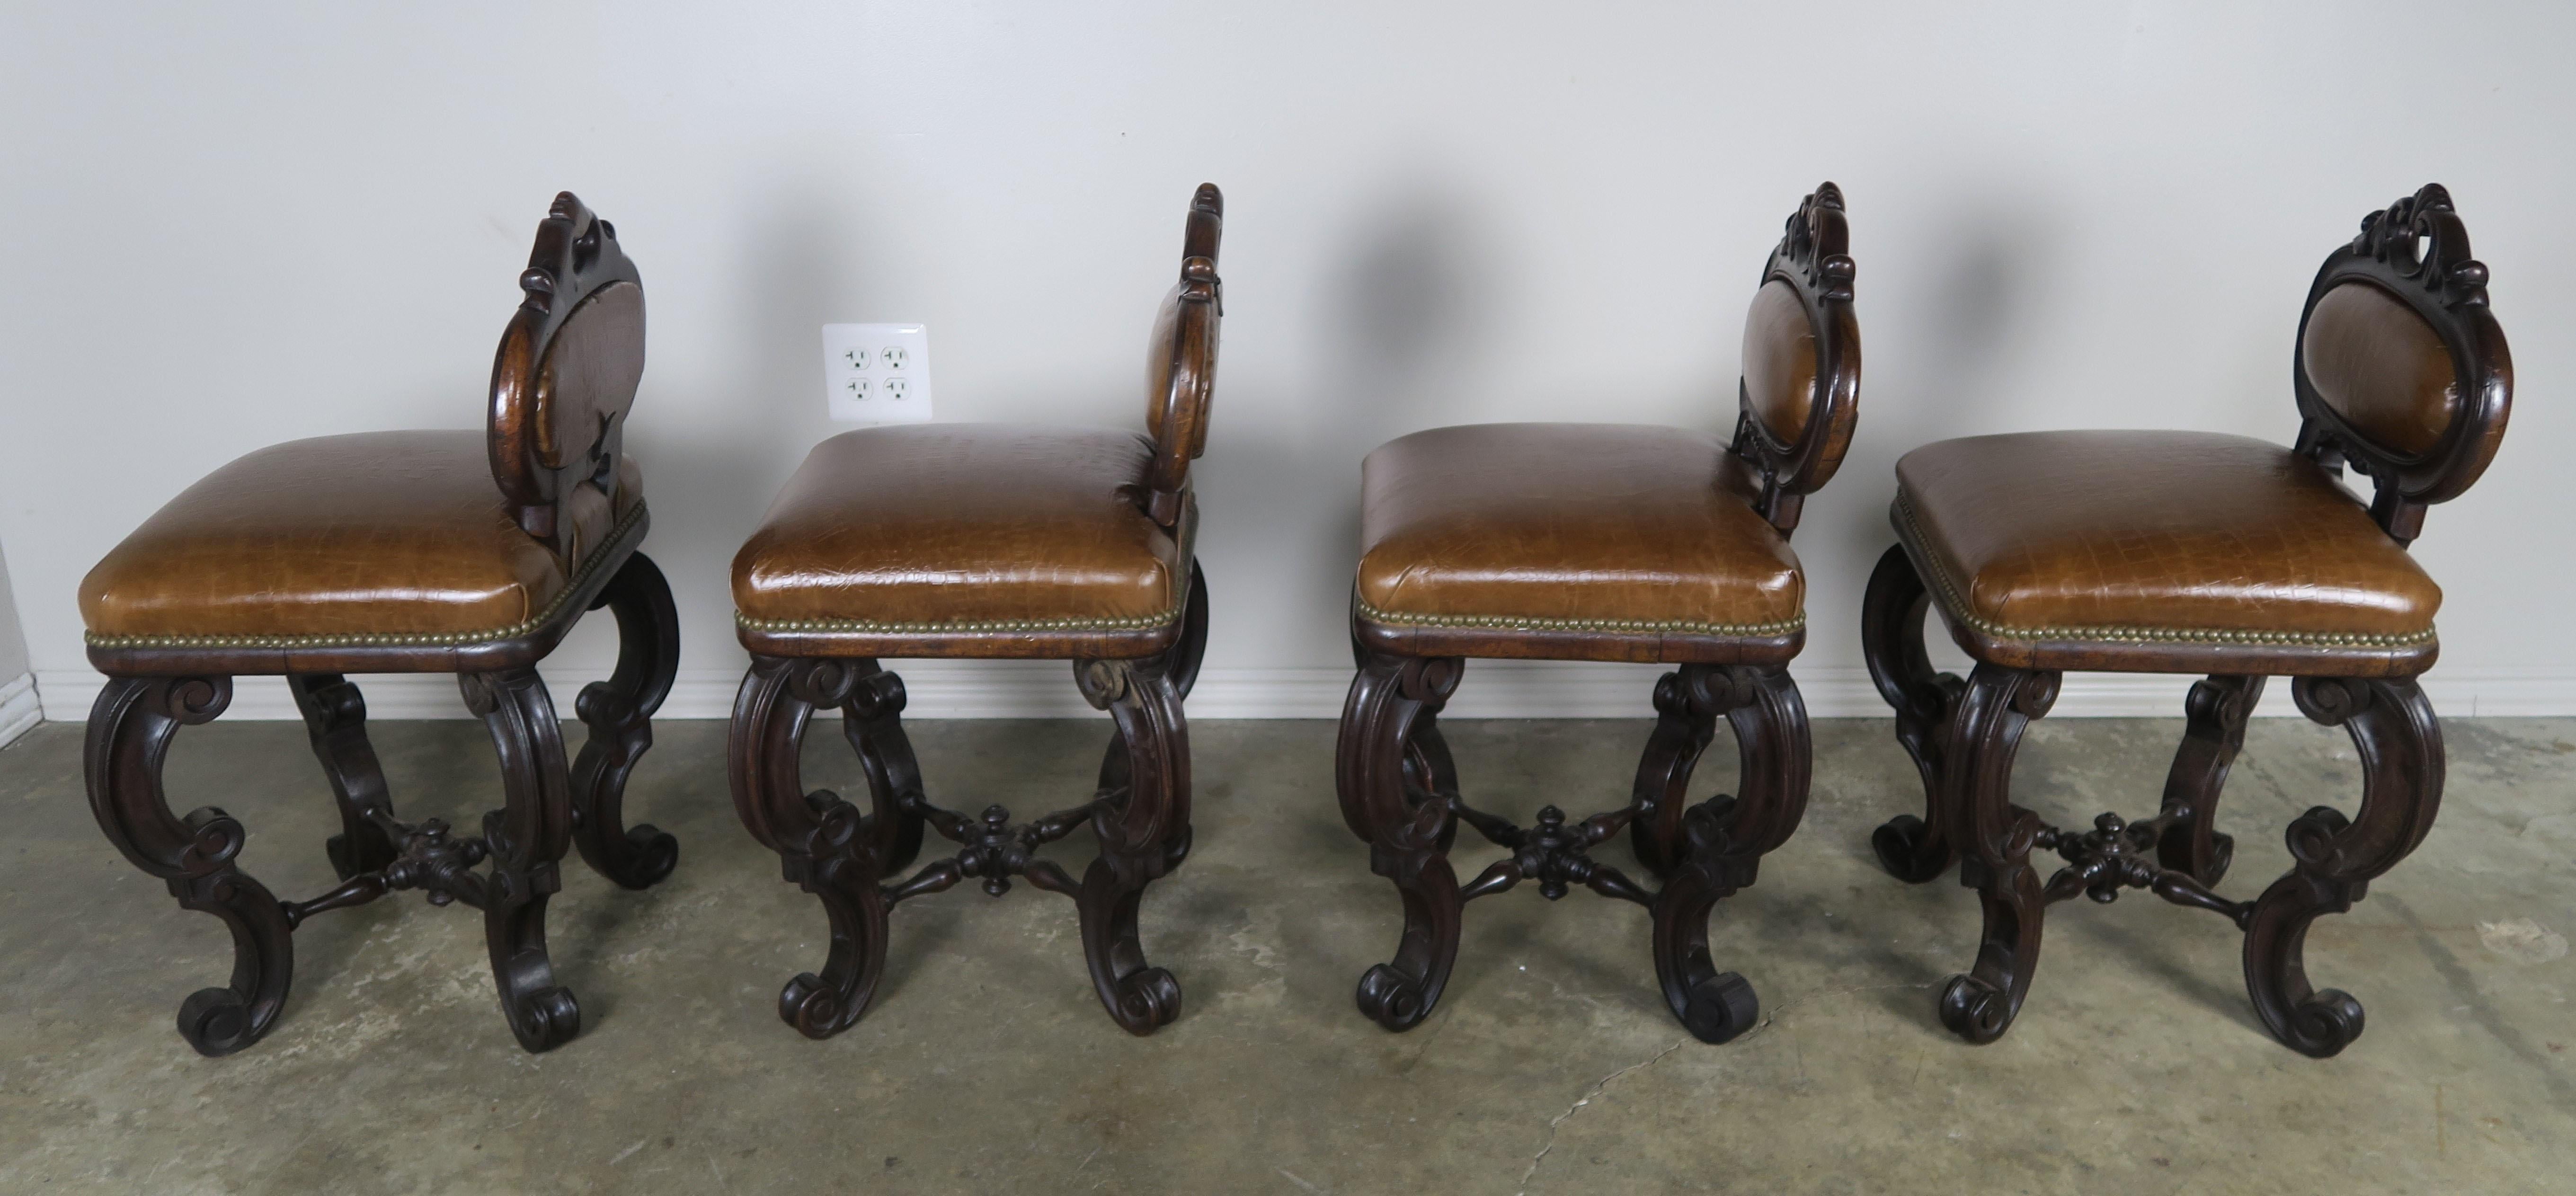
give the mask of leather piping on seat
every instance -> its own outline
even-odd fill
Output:
[[[533,632],[552,621],[563,608],[644,517],[646,505],[639,499],[567,580],[563,589],[539,613],[520,623],[492,630],[443,633],[358,633],[288,636],[225,635],[221,636],[148,635],[104,636],[84,631],[87,646],[112,649],[147,648],[224,648],[279,649],[392,646],[439,646],[473,644],[510,639]]]
[[[1907,495],[1901,488],[1895,503],[1902,534],[1917,551],[1914,556],[1930,564],[1934,591],[1940,596],[1946,614],[1990,638],[2023,642],[2074,641],[2180,642],[2266,646],[2372,647],[2379,648],[2413,647],[2434,641],[2435,628],[2405,635],[2358,633],[2309,633],[2128,626],[2016,627],[1984,620],[1969,611],[1939,554],[1930,552]]]
[[[1414,615],[1379,610],[1354,592],[1353,607],[1367,621],[1380,624],[1464,630],[1495,629],[1530,631],[1569,631],[1623,633],[1672,633],[1718,636],[1774,636],[1803,630],[1806,622],[1803,610],[1793,619],[1763,624],[1715,624],[1682,620],[1626,620],[1491,616]]]

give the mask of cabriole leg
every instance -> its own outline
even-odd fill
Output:
[[[1356,991],[1359,1010],[1386,1028],[1401,1031],[1419,1024],[1436,1004],[1456,959],[1463,904],[1447,852],[1455,821],[1443,797],[1406,782],[1417,729],[1426,728],[1459,683],[1464,661],[1455,657],[1413,658],[1363,652],[1338,733],[1336,778],[1338,797],[1347,826],[1371,846],[1371,870],[1395,883],[1405,910],[1405,927],[1394,959],[1367,970]],[[1417,771],[1444,772],[1448,754],[1444,745],[1426,749]]]
[[[1739,973],[1716,971],[1708,949],[1708,920],[1715,903],[1754,882],[1760,857],[1785,842],[1801,820],[1809,789],[1812,752],[1807,718],[1798,691],[1785,670],[1693,665],[1666,676],[1657,688],[1657,706],[1666,713],[1640,772],[1640,797],[1651,778],[1668,778],[1670,787],[1654,798],[1656,812],[1684,800],[1693,759],[1709,740],[1714,716],[1725,714],[1740,748],[1739,797],[1720,795],[1691,808],[1680,820],[1679,841],[1658,844],[1675,862],[1653,904],[1653,952],[1658,978],[1669,1007],[1697,1039],[1722,1044],[1752,1027],[1758,1014],[1757,996]],[[1672,766],[1659,766],[1658,748],[1688,751]],[[1689,734],[1667,737],[1665,727],[1688,722]]]
[[[197,991],[181,1003],[178,1032],[200,1054],[221,1057],[263,1038],[281,1013],[293,970],[292,932],[279,902],[268,889],[233,864],[246,839],[242,826],[218,807],[200,807],[182,819],[169,812],[160,777],[170,740],[179,726],[209,723],[223,711],[232,695],[230,677],[130,678],[110,678],[94,705],[86,733],[85,774],[91,807],[103,833],[136,867],[165,881],[182,908],[209,913],[222,920],[234,939],[235,959],[230,985]]]
[[[1966,686],[1957,676],[1933,670],[1923,639],[1928,600],[1926,589],[1902,545],[1891,547],[1876,566],[1866,590],[1863,617],[1864,656],[1877,690],[1895,711],[1896,736],[1918,768],[1924,784],[1926,815],[1898,815],[1872,833],[1872,850],[1892,874],[1912,884],[1931,880],[1947,869],[1955,853],[1945,834],[1952,817],[1944,810],[1943,760],[1950,710]]]
[[[484,815],[484,837],[493,866],[484,889],[487,944],[504,1011],[516,1038],[530,1052],[544,1052],[571,1040],[581,1031],[581,1013],[573,993],[555,982],[545,937],[544,919],[549,897],[560,889],[559,863],[570,845],[573,816],[559,726],[549,694],[532,666],[498,672],[461,674],[458,681],[468,707],[484,721],[500,759],[506,806]]]
[[[869,768],[872,788],[882,772],[892,784],[901,770],[917,790],[918,778],[898,722],[905,698],[900,679],[871,660],[755,658],[740,690],[730,726],[729,774],[736,811],[749,832],[781,857],[783,878],[819,898],[830,921],[830,949],[822,973],[802,973],[785,984],[778,1005],[782,1019],[810,1038],[823,1039],[854,1025],[870,1006],[885,963],[888,906],[880,887],[879,838],[896,792],[875,791],[879,818],[872,821],[828,789],[806,793],[801,786],[800,750],[805,729],[816,708],[845,707],[848,723],[864,727],[869,750],[902,767]]]
[[[1971,1043],[1990,1043],[2007,1030],[2027,995],[2038,957],[2046,898],[2043,883],[2028,858],[2042,824],[2035,814],[2011,804],[2009,782],[2013,761],[2027,724],[2047,714],[2059,690],[2059,674],[1979,664],[1970,677],[1948,730],[1943,761],[1943,801],[1950,818],[1948,840],[1961,854],[1961,883],[1979,890],[1983,915],[1982,941],[1972,972],[1951,977],[1938,1003],[1942,1021]]]
[[[2303,966],[2304,937],[2311,923],[2320,915],[2343,912],[2365,895],[2368,882],[2388,871],[2422,842],[2438,812],[2445,771],[2444,751],[2435,714],[2413,679],[2384,680],[2301,677],[2292,686],[2300,710],[2318,723],[2346,728],[2363,765],[2363,794],[2358,818],[2348,819],[2333,807],[2315,806],[2290,824],[2286,840],[2295,865],[2256,900],[2244,945],[2244,968],[2250,997],[2266,1028],[2287,1046],[2311,1057],[2332,1057],[2364,1030],[2363,1006],[2342,990],[2313,990]]]
[[[620,654],[611,680],[586,686],[576,698],[576,713],[590,732],[572,771],[574,841],[584,861],[601,875],[628,889],[644,889],[668,876],[677,861],[676,838],[646,823],[628,829],[622,822],[622,793],[634,766],[652,742],[650,718],[667,696],[675,675],[679,648],[676,610],[665,579],[651,560],[638,551],[629,556],[591,608],[610,607],[619,628]]]

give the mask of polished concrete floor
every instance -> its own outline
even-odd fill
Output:
[[[2340,1058],[2314,1062],[2273,1044],[2250,1016],[2227,923],[2147,898],[2057,907],[2033,997],[2004,1041],[1970,1048],[1938,1027],[1933,995],[1974,953],[1976,901],[1953,882],[1903,886],[1868,858],[1868,829],[1920,800],[1912,769],[1879,721],[1820,723],[1809,816],[1752,889],[1718,907],[1715,952],[1759,989],[1765,1021],[1722,1048],[1688,1040],[1655,994],[1642,910],[1580,893],[1552,906],[1527,888],[1470,906],[1462,958],[1441,1009],[1411,1034],[1388,1035],[1353,1011],[1354,980],[1394,946],[1398,905],[1335,814],[1327,723],[1200,723],[1197,854],[1146,898],[1146,946],[1185,986],[1181,1020],[1148,1040],[1121,1034],[1096,1005],[1081,965],[1072,903],[1022,885],[997,902],[967,886],[899,908],[886,987],[867,1021],[831,1042],[804,1041],[773,1012],[780,983],[822,961],[824,918],[733,820],[717,723],[669,722],[631,787],[628,811],[681,836],[679,872],[653,892],[621,892],[569,860],[551,925],[556,963],[586,1011],[583,1037],[546,1057],[520,1053],[497,1013],[476,915],[403,896],[320,917],[299,933],[295,994],[271,1036],[230,1059],[200,1059],[172,1031],[179,1000],[227,974],[226,936],[118,858],[83,811],[79,727],[47,725],[1,753],[0,1191],[1460,1193],[1833,1192],[2564,1192],[2576,1160],[2576,800],[2576,720],[2450,721],[2450,788],[2431,840],[2350,914],[2318,923],[2307,951],[2312,976],[2365,1002],[2368,1032]],[[298,897],[328,886],[329,797],[297,725],[225,722],[181,733],[169,771],[174,805],[221,804],[249,825],[249,870]],[[1523,819],[1546,800],[1584,812],[1622,799],[1646,723],[1457,723],[1451,727],[1472,798]],[[1106,727],[1079,722],[952,722],[913,729],[934,795],[956,809],[1051,810],[1084,794]],[[2270,719],[2252,730],[2223,819],[2240,841],[2229,891],[2249,893],[2287,864],[2278,829],[2312,803],[2352,804],[2359,771],[2340,731]],[[2023,753],[2018,798],[2066,825],[2106,808],[2150,812],[2179,722],[2064,720],[2039,724]],[[375,736],[406,812],[455,819],[498,802],[491,752],[474,723],[382,723]],[[813,736],[808,781],[859,789],[836,735]],[[1697,791],[1731,785],[1734,765],[1721,741]]]

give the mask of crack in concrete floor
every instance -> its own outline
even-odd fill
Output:
[[[1524,1190],[1554,1147],[1558,1131],[1563,1124],[1605,1091],[1612,1083],[1629,1074],[1651,1067],[1693,1040],[1687,1037],[1670,1044],[1647,1059],[1621,1068],[1605,1076],[1563,1111],[1550,1120],[1546,1140],[1531,1161],[1520,1182]]]

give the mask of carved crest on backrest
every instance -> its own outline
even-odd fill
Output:
[[[572,192],[562,192],[556,197],[538,233],[528,269],[519,277],[519,284],[527,296],[522,307],[538,313],[553,313],[557,293],[565,280],[578,280],[597,271],[603,246],[615,248],[614,224],[596,217]]]
[[[1827,181],[1803,200],[1799,208],[1789,217],[1777,257],[1797,270],[1808,287],[1825,299],[1850,301],[1856,266],[1848,251],[1848,235],[1843,196],[1837,185]]]
[[[2487,266],[2471,257],[2468,236],[2445,187],[2428,183],[2413,195],[2399,199],[2387,209],[2366,214],[2351,250],[2386,265],[2395,277],[2413,281],[2449,305],[2486,305]]]
[[[1213,303],[1217,315],[1222,315],[1222,283],[1216,272],[1216,260],[1223,210],[1222,193],[1212,184],[1202,184],[1194,194],[1185,234],[1181,298],[1188,301]]]

